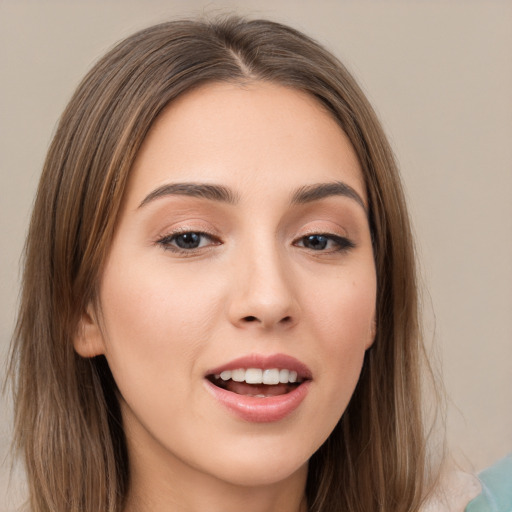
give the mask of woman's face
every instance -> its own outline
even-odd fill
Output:
[[[361,169],[351,144],[337,124],[312,97],[288,88],[258,82],[243,86],[232,84],[210,84],[187,94],[171,104],[154,124],[133,165],[116,232],[100,285],[101,329],[89,318],[84,337],[74,344],[81,355],[105,354],[118,387],[133,474],[144,468],[166,468],[170,474],[202,474],[240,485],[266,485],[304,474],[308,459],[328,437],[345,410],[360,374],[364,353],[373,341],[376,292],[376,279],[367,211],[367,198]]]

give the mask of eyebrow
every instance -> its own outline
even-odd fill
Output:
[[[218,185],[195,183],[176,183],[174,184],[167,184],[159,187],[146,196],[139,206],[139,208],[160,197],[171,195],[177,195],[193,197],[234,204],[238,201],[238,197],[228,188],[222,185]]]
[[[230,204],[236,204],[239,200],[239,196],[229,188],[221,185],[198,183],[175,183],[173,184],[166,184],[157,188],[148,194],[139,205],[140,208],[156,199],[166,196],[173,195],[195,197]],[[305,204],[333,196],[343,196],[355,200],[364,210],[367,214],[367,208],[361,196],[350,186],[343,182],[337,181],[333,182],[306,185],[301,187],[293,193],[291,200],[291,205],[296,205]]]
[[[307,185],[300,188],[293,194],[291,204],[304,204],[333,196],[343,196],[355,200],[367,213],[367,208],[361,196],[352,187],[345,183],[340,181],[333,182]]]

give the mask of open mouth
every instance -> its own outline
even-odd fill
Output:
[[[211,374],[206,377],[213,385],[239,395],[261,398],[273,397],[288,394],[299,386],[307,379],[299,374],[294,370],[274,368],[269,369],[249,368],[240,368],[236,369],[223,371],[219,374]]]

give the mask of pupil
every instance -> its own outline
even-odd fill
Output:
[[[311,235],[307,237],[306,237],[304,241],[304,245],[308,248],[316,250],[320,250],[324,249],[327,245],[328,241],[327,237],[320,235]]]
[[[176,242],[177,246],[183,249],[190,249],[197,248],[200,243],[200,235],[197,233],[185,233],[176,237]]]

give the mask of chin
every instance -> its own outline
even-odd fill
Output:
[[[302,473],[305,480],[307,473],[308,460],[322,443],[323,439],[308,439],[307,435],[294,435],[293,429],[271,435],[264,434],[256,428],[239,437],[235,434],[223,442],[219,440],[215,450],[210,450],[207,456],[202,458],[200,465],[203,473],[207,473],[233,485],[252,487],[272,485],[283,481]]]
[[[273,460],[257,461],[252,461],[246,458],[246,460],[237,460],[236,463],[225,467],[216,466],[214,474],[217,478],[236,486],[243,487],[252,487],[269,486],[280,483],[292,477],[295,477],[302,472],[305,480],[307,472],[308,461]]]

